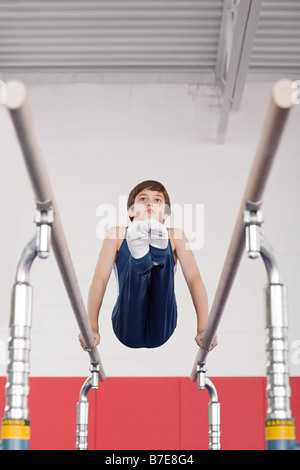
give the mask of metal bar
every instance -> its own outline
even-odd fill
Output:
[[[6,85],[6,105],[10,113],[23,154],[26,165],[37,201],[42,203],[51,202],[54,212],[54,217],[51,240],[53,249],[60,272],[76,319],[85,344],[88,350],[92,364],[100,364],[99,379],[104,381],[105,377],[98,350],[94,346],[94,337],[88,319],[86,311],[69,251],[63,228],[43,157],[36,138],[31,111],[27,99],[27,94],[25,86],[21,82],[15,81],[9,81]]]
[[[209,347],[216,333],[228,298],[238,269],[245,244],[245,232],[243,216],[246,201],[256,202],[261,201],[280,140],[290,111],[293,105],[291,81],[286,79],[281,79],[274,85],[272,93],[271,102],[267,114],[260,141],[245,190],[223,268],[206,327],[202,338],[203,348],[199,348],[191,376],[192,381],[196,381],[197,374],[196,369],[198,363],[205,363],[209,351]]]

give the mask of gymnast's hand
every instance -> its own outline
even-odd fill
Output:
[[[94,347],[96,347],[100,342],[100,335],[98,331],[93,331],[94,339]],[[86,347],[81,334],[80,333],[78,337],[82,348],[86,351],[89,350]]]
[[[203,349],[203,345],[202,340],[204,332],[204,331],[201,332],[196,334],[195,340],[198,346]],[[217,336],[215,336],[209,348],[209,352],[213,349],[218,345]]]

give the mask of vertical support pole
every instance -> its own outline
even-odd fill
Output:
[[[30,357],[32,314],[33,289],[29,282],[29,277],[31,266],[37,255],[44,260],[49,256],[50,237],[53,220],[53,211],[50,203],[42,204],[37,202],[37,209],[35,221],[37,229],[36,234],[26,246],[21,256],[17,269],[15,282],[12,291],[11,311],[9,328],[10,332],[8,343],[8,357],[6,391],[6,403],[4,417],[2,421],[1,437],[2,441],[1,447],[5,450],[28,450],[30,439],[30,422],[28,418],[28,409]]]
[[[266,364],[267,386],[266,390],[268,403],[267,414],[265,425],[266,450],[292,450],[295,442],[295,427],[291,412],[290,403],[291,391],[289,381],[289,358],[288,335],[288,320],[287,297],[286,288],[282,281],[281,274],[275,254],[271,246],[261,233],[260,241],[261,247],[261,255],[263,259],[267,270],[269,281],[265,288],[266,312]]]
[[[268,405],[265,426],[266,450],[294,450],[298,445],[295,441],[295,430],[294,421],[291,416],[290,401],[291,392],[289,382],[288,322],[287,299],[286,288],[283,283],[281,273],[276,255],[271,245],[260,231],[262,220],[260,208],[260,203],[252,203],[247,201],[245,206],[244,217],[246,232],[246,245],[249,257],[255,259],[261,255],[267,271],[268,282],[265,288],[266,312],[266,347],[267,363],[266,367],[267,385],[266,389]]]
[[[266,327],[267,381],[267,399],[268,403],[267,416],[265,427],[265,432],[266,446],[267,450],[288,450],[292,449],[295,438],[295,430],[294,421],[291,416],[290,401],[291,391],[289,381],[289,365],[287,307],[287,300],[286,289],[284,285],[277,284],[267,284],[265,288],[266,308]]]
[[[210,397],[210,401],[208,406],[209,420],[209,450],[220,450],[221,447],[220,442],[220,404],[218,401],[217,393],[215,388],[213,384],[209,378],[206,378],[206,387],[209,393]]]
[[[79,400],[77,404],[76,435],[76,450],[86,450],[88,446],[88,416],[89,408],[88,397],[88,393],[90,389],[97,390],[98,388],[100,369],[99,364],[93,364],[92,362],[90,369],[91,375],[87,378],[82,387],[80,391]]]
[[[32,288],[28,281],[30,267],[37,254],[36,249],[36,236],[26,246],[21,257],[17,270],[16,281],[13,287],[10,320],[10,334],[8,342],[8,357],[6,391],[6,402],[4,419],[2,421],[2,446],[4,450],[28,450],[30,437],[30,424],[28,418],[29,375],[30,361],[29,363],[30,346],[30,335],[32,315]]]
[[[88,442],[87,440],[88,436],[88,420],[89,404],[87,398],[88,393],[92,385],[92,375],[86,379],[80,391],[79,400],[77,404],[77,417],[76,422],[77,426],[76,431],[76,450],[87,450]]]
[[[198,386],[199,390],[207,389],[210,397],[210,400],[208,405],[209,439],[209,450],[220,450],[221,446],[220,441],[220,404],[218,401],[218,397],[216,389],[214,385],[210,379],[206,375],[206,369],[205,364],[198,364],[197,370],[198,378]]]

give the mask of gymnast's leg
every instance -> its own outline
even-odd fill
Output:
[[[129,347],[135,348],[146,347],[145,338],[145,326],[148,312],[149,298],[149,284],[151,273],[151,269],[153,265],[149,251],[143,258],[136,259],[131,256],[127,266],[123,284],[119,292],[118,299],[113,311],[112,318],[113,328],[116,335],[122,343]]]
[[[150,245],[150,251],[152,260],[154,264],[151,270],[151,277],[149,281],[149,302],[146,333],[147,343],[147,347],[151,348],[160,346],[166,342],[174,332],[177,322],[177,307],[174,289],[174,272],[175,264],[170,243],[167,248],[163,249],[156,248]]]
[[[174,289],[174,274],[175,262],[167,228],[155,219],[149,219],[150,235],[150,252],[153,263],[153,267],[151,271],[151,277],[149,283],[149,302],[146,331],[147,345],[151,348],[159,346],[165,343],[173,333],[177,323],[177,308]]]
[[[148,311],[149,297],[149,283],[153,264],[149,249],[149,239],[148,235],[149,229],[147,221],[140,221],[130,224],[127,230],[126,236],[126,240],[129,251],[126,251],[128,257],[128,261],[125,266],[125,271],[122,275],[122,279],[119,283],[119,295],[113,311],[112,318],[113,328],[116,335],[121,342],[127,346],[133,348],[146,347],[145,338],[145,328]]]

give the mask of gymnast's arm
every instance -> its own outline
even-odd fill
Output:
[[[197,334],[195,338],[197,344],[201,347],[200,341],[208,319],[208,303],[206,290],[201,277],[193,252],[190,248],[188,240],[182,230],[178,229],[174,229],[174,238],[176,254],[180,262],[183,274],[188,286],[196,312],[197,318]]]
[[[100,342],[100,338],[98,322],[99,314],[103,299],[106,290],[107,284],[111,274],[112,268],[116,258],[117,252],[119,232],[118,227],[112,227],[107,232],[101,248],[88,296],[88,316],[92,331],[93,331],[95,340],[94,346],[97,346]],[[81,335],[78,336],[82,347],[85,349]]]

